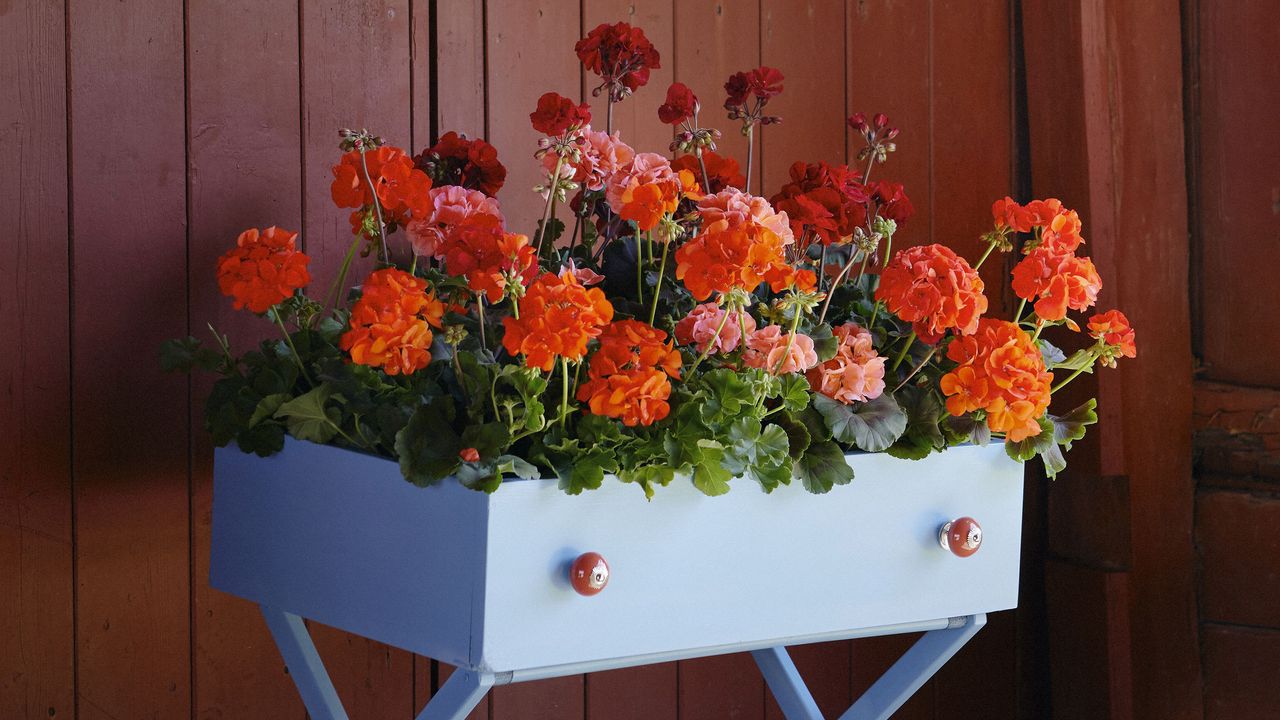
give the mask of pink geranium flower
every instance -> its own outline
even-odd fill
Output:
[[[460,186],[453,185],[433,188],[429,191],[430,204],[427,214],[420,218],[413,218],[404,229],[415,253],[421,256],[441,257],[443,252],[441,244],[448,230],[466,223],[478,215],[486,215],[495,219],[499,226],[504,222],[498,201],[477,190],[470,190]]]
[[[709,354],[731,352],[737,348],[741,340],[743,331],[749,334],[755,331],[757,327],[755,319],[747,313],[734,311],[725,319],[725,311],[715,303],[704,303],[695,307],[689,315],[679,321],[675,328],[675,336],[678,342],[683,345],[694,344],[699,352],[708,352],[706,347],[711,346]],[[716,334],[716,328],[721,328],[718,338]],[[721,329],[722,318],[724,323]]]
[[[746,340],[747,349],[743,356],[744,363],[749,367],[763,369],[772,374],[804,372],[818,364],[818,358],[812,338],[800,333],[793,334],[783,332],[779,325],[770,325],[750,333]]]
[[[727,188],[717,193],[705,196],[697,203],[705,227],[720,220],[726,220],[730,227],[737,227],[749,221],[760,225],[770,230],[780,237],[784,244],[791,244],[795,241],[786,212],[776,212],[770,203],[764,198],[748,194],[733,188]]]

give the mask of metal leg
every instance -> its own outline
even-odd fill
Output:
[[[787,720],[823,720],[823,716],[785,647],[779,646],[752,651],[753,656],[773,695]]]
[[[956,619],[955,626],[928,632],[874,683],[839,720],[886,720],[972,637],[986,624],[985,613]]]
[[[415,720],[464,720],[470,712],[484,697],[495,681],[494,675],[489,673],[477,673],[458,668],[430,700]]]
[[[292,677],[309,715],[312,720],[349,720],[301,617],[263,604],[261,610],[270,631]]]

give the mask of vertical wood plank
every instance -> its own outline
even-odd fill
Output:
[[[1038,195],[1051,194],[1065,185],[1086,196],[1085,228],[1095,262],[1110,269],[1103,307],[1116,303],[1144,333],[1145,355],[1098,379],[1099,405],[1108,408],[1091,443],[1093,473],[1129,476],[1133,565],[1129,580],[1133,706],[1154,717],[1192,720],[1203,716],[1192,538],[1191,418],[1192,364],[1189,340],[1187,205],[1182,119],[1181,28],[1177,2],[1085,3],[1078,7],[1026,0],[1021,5],[1028,49],[1054,42],[1063,53],[1027,53],[1033,184]],[[1151,432],[1151,419],[1159,417],[1160,433]]]
[[[626,22],[643,30],[660,55],[660,68],[652,71],[648,84],[614,107],[613,129],[619,131],[623,140],[640,152],[654,152],[667,155],[672,136],[671,127],[660,122],[656,109],[664,102],[667,89],[673,81],[675,60],[674,15],[674,0],[583,0],[583,35],[602,23]],[[594,97],[590,94],[600,79],[591,72],[583,71],[584,100],[590,103],[593,116],[593,129],[604,131],[607,100],[605,94]],[[718,104],[709,106],[700,96],[703,106],[714,116],[718,111]]]
[[[64,3],[30,0],[11,5],[0,19],[0,96],[9,99],[0,105],[0,154],[9,159],[0,170],[0,195],[8,199],[0,208],[0,258],[0,336],[7,338],[8,348],[0,357],[0,429],[0,515],[0,621],[0,717],[70,717],[74,715],[73,552],[70,446],[70,366],[68,348],[67,130]]]
[[[678,667],[676,663],[658,664],[590,674],[586,676],[586,717],[609,720],[676,720],[678,716]]]
[[[435,61],[432,55],[433,32],[430,0],[410,0],[410,34],[412,117],[411,136],[406,141],[405,151],[415,154],[432,143],[432,127],[435,120],[432,102],[432,80]]]
[[[546,203],[532,188],[541,182],[546,173],[533,157],[539,135],[531,127],[529,114],[534,111],[538,98],[548,91],[578,100],[581,92],[581,67],[572,47],[580,37],[581,17],[578,3],[490,3],[487,12],[487,113],[490,141],[496,148],[508,170],[507,182],[498,195],[510,230],[533,235]]]
[[[486,107],[484,0],[436,0],[436,66],[438,106],[435,110],[440,134],[452,130],[473,137],[485,137],[487,132]],[[511,159],[503,153],[504,148],[499,148],[499,156],[505,163]],[[425,139],[419,139],[419,144],[425,145]]]
[[[210,343],[207,325],[212,323],[241,352],[276,331],[268,322],[245,311],[235,311],[217,289],[214,272],[217,258],[231,247],[243,228],[277,225],[297,232],[302,222],[298,22],[298,4],[289,0],[236,0],[220,3],[194,3],[188,8],[188,176],[190,191],[189,277],[192,333]],[[212,499],[212,446],[202,428],[204,403],[213,379],[196,375],[192,387],[192,477],[194,701],[196,718],[267,717],[304,718],[304,709],[256,606],[208,587]],[[260,22],[245,24],[250,14]]]
[[[772,196],[789,178],[789,168],[794,161],[843,163],[845,156],[845,107],[846,83],[843,71],[845,60],[845,9],[843,4],[820,0],[809,0],[799,3],[782,0],[762,0],[762,64],[777,68],[785,75],[784,92],[769,103],[769,111],[783,117],[782,125],[764,129],[762,139],[763,196]]]
[[[409,0],[327,0],[301,3],[303,150],[303,241],[312,261],[313,287],[325,288],[331,283],[353,238],[346,211],[334,207],[329,196],[331,169],[339,157],[337,130],[342,127],[368,128],[394,145],[410,150],[412,118],[410,72],[411,65]],[[410,653],[314,623],[311,632],[342,700],[353,717],[408,717],[414,705],[413,657]],[[352,271],[353,282],[361,282],[372,262],[370,258]],[[393,235],[393,251],[402,238]]]
[[[1256,334],[1252,318],[1273,315],[1280,306],[1280,286],[1271,270],[1280,259],[1280,179],[1275,170],[1280,164],[1280,145],[1256,139],[1275,136],[1280,129],[1280,83],[1275,82],[1275,66],[1260,49],[1280,43],[1280,25],[1275,18],[1275,6],[1265,3],[1219,3],[1203,0],[1187,4],[1198,17],[1198,82],[1193,86],[1199,106],[1198,122],[1187,129],[1199,146],[1195,173],[1198,227],[1199,267],[1195,274],[1203,297],[1197,324],[1202,337],[1203,364],[1207,377],[1241,384],[1280,387],[1280,371],[1273,359],[1280,346],[1274,334]]]
[[[891,125],[900,128],[896,152],[891,154],[887,163],[875,170],[875,177],[903,183],[916,212],[895,238],[895,247],[905,247],[950,238],[935,238],[932,225],[932,199],[934,194],[931,181],[932,133],[932,0],[897,2],[893,0],[851,0],[847,3],[848,89],[848,112],[887,113]],[[851,135],[849,139],[849,162],[856,164],[857,152],[863,147],[861,139]]]
[[[76,1],[69,8],[73,254],[72,367],[76,524],[78,705],[80,718],[187,717],[191,710],[188,430],[189,394],[186,378],[162,374],[154,355],[161,341],[187,331],[185,146],[183,6],[158,2],[130,4]]]
[[[767,690],[757,665],[748,652],[679,661],[679,718],[732,718],[736,720],[762,720],[764,716],[764,698]]]
[[[699,98],[702,108],[700,123],[705,127],[715,127],[724,133],[717,152],[736,158],[746,172],[746,146],[739,121],[729,121],[723,107],[726,95],[723,86],[732,73],[754,69],[761,64],[760,39],[760,0],[681,0],[676,4],[675,63],[675,79],[688,85]],[[758,194],[762,177],[758,160],[753,171],[752,190]],[[757,161],[760,148],[757,144]]]
[[[1011,9],[1007,2],[972,3],[961,0],[935,0],[933,7],[933,62],[932,103],[933,109],[931,183],[933,199],[932,210],[937,221],[935,240],[948,245],[974,263],[986,248],[979,236],[992,228],[991,205],[996,199],[1016,193],[1012,178],[1013,152],[1010,25]],[[1002,306],[1011,316],[1013,305],[1004,255],[992,255],[981,270],[993,311],[999,312]]]

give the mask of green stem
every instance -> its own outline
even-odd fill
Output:
[[[1027,301],[1024,297],[1021,301],[1018,307],[1017,311],[1015,315],[1015,324],[1021,321],[1022,314],[1026,305]]]
[[[903,387],[918,373],[926,366],[937,350],[938,346],[934,344],[924,358],[914,368],[911,373],[896,386],[892,392],[895,393]]]
[[[781,373],[781,369],[785,365],[793,346],[801,315],[801,311],[798,305],[795,308],[795,315],[789,329],[788,340],[781,358],[773,371],[775,375]]]
[[[662,243],[661,261],[659,267],[659,273],[654,291],[654,295],[649,314],[649,324],[653,326],[656,316],[656,310],[661,289],[670,242]]]
[[[1069,376],[1055,385],[1051,387],[1051,394],[1056,392],[1069,383],[1086,370],[1083,367],[1076,370]],[[1091,363],[1090,367],[1092,367]]]
[[[535,248],[535,256],[541,259],[542,245],[547,233],[547,227],[553,213],[559,182],[559,176],[564,160],[563,156],[558,155],[556,164],[550,182],[547,201]]]
[[[481,295],[477,295],[478,319],[481,347],[487,349],[486,328],[486,321],[484,308],[485,304],[485,298]]]
[[[995,243],[989,243],[987,248],[977,263],[974,267],[975,271],[980,268],[985,261],[995,248]]]
[[[895,359],[890,369],[892,371],[896,371],[906,356],[910,348],[913,344],[917,337],[916,333],[913,331],[907,338]]]
[[[377,219],[383,259],[384,263],[391,265],[386,237],[385,223],[380,203],[366,163],[364,146],[362,142],[359,153],[364,176],[369,188],[372,203]]]
[[[336,304],[350,268],[356,251],[361,240],[361,235],[356,235],[345,256],[338,275],[334,281],[326,295],[324,306],[327,310],[331,303]],[[323,315],[323,312],[316,317]]]
[[[747,146],[747,162],[744,193],[750,194],[752,174],[754,149],[754,123],[748,125],[746,134]]]
[[[644,302],[643,291],[643,249],[638,229],[637,228],[635,237],[636,245],[636,257],[637,299],[642,306]]]
[[[303,363],[290,334],[284,324],[279,312],[274,308],[270,311],[276,322],[282,332],[285,340],[292,353],[296,363],[303,377],[310,387],[315,387],[315,383],[311,379]]]
[[[570,383],[568,369],[568,359],[562,356],[561,358],[562,380],[562,387],[561,410],[559,419],[561,427],[564,428],[568,412],[569,392],[569,385]]]
[[[1043,320],[1038,320],[1037,323],[1035,332],[1032,338],[1033,342],[1037,341],[1044,327]]]
[[[689,370],[685,377],[687,378],[692,377],[694,373],[703,360],[707,357],[710,351],[716,344],[730,314],[730,310],[725,308],[724,313],[718,326],[714,334]],[[745,335],[744,337],[741,342],[745,342]]]
[[[819,324],[824,321],[835,291],[853,266],[855,256],[851,255],[849,260],[832,282],[818,317]]]
[[[695,150],[695,154],[698,160],[703,180],[703,192],[709,195],[711,190],[710,188],[709,177],[702,154],[702,148],[698,146]]]

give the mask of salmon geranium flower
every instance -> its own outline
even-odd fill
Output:
[[[511,355],[524,355],[527,367],[550,371],[558,357],[577,362],[585,356],[589,342],[600,335],[602,328],[612,320],[614,309],[600,289],[583,287],[571,271],[559,274],[546,273],[535,280],[518,303],[518,316],[504,318],[503,346]]]
[[[444,306],[428,289],[425,281],[399,269],[387,268],[373,272],[364,283],[361,297],[352,308],[349,329],[340,339],[340,347],[349,354],[354,363],[383,369],[389,375],[410,374],[427,366],[431,360],[430,348],[433,340],[431,327],[442,328]]]
[[[902,319],[912,323],[914,332],[926,344],[935,344],[950,329],[966,336],[976,331],[980,318],[988,308],[988,301],[984,294],[984,284],[977,272],[951,249],[938,243],[908,248],[896,253],[883,272],[875,296],[877,300],[885,302],[888,309]]]
[[[879,355],[872,345],[873,339],[870,332],[854,323],[847,323],[831,328],[838,342],[836,356],[807,372],[806,376],[813,390],[844,404],[851,404],[856,401],[865,402],[879,397],[885,390],[884,378],[886,358]]]
[[[756,320],[748,312],[725,310],[713,302],[699,304],[685,317],[676,324],[675,335],[678,342],[683,345],[693,344],[699,353],[705,352],[711,354],[732,352],[737,348],[743,336],[748,335],[757,329]],[[720,331],[717,336],[717,327]],[[727,311],[729,316],[725,317]]]
[[[247,229],[238,236],[236,246],[217,261],[217,276],[220,289],[223,294],[233,298],[235,309],[246,308],[259,315],[293,295],[295,291],[304,287],[311,281],[307,267],[309,260],[307,255],[297,250],[295,242],[298,234],[272,226],[260,231],[255,228]]]
[[[943,376],[940,383],[949,413],[958,416],[978,410],[986,411],[988,428],[1016,442],[1037,435],[1042,431],[1038,421],[1049,405],[1053,375],[1046,370],[1042,354],[1030,335],[1011,322],[987,318],[982,318],[973,334],[955,339],[947,348],[947,357],[958,364],[957,368]]]
[[[679,377],[681,359],[664,332],[640,321],[628,319],[610,323],[599,336],[600,347],[591,358],[588,370],[588,381],[579,387],[576,398],[587,403],[592,414],[621,419],[626,426],[647,426],[666,417],[670,410],[668,402],[671,386],[668,377]]]
[[[743,363],[748,367],[762,369],[771,374],[803,373],[818,365],[818,358],[813,340],[807,335],[799,333],[784,333],[780,325],[768,325],[749,334],[746,339],[746,350],[743,355]]]
[[[428,194],[429,204],[406,227],[406,233],[414,252],[418,255],[442,259],[445,253],[446,239],[452,230],[463,225],[489,224],[500,228],[504,220],[498,201],[477,190],[469,190],[455,184],[431,189]]]

